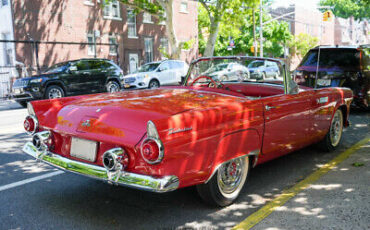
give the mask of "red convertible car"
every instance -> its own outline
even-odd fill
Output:
[[[352,91],[345,88],[329,88],[315,89],[297,86],[286,72],[284,63],[275,59],[250,58],[246,57],[214,57],[194,60],[183,82],[176,86],[162,86],[156,89],[138,90],[80,96],[29,102],[28,107],[29,115],[25,118],[24,126],[27,132],[32,134],[32,141],[25,144],[23,151],[37,159],[64,170],[106,181],[110,183],[155,192],[167,192],[189,186],[195,186],[201,197],[208,203],[220,206],[229,205],[237,198],[246,182],[250,168],[317,142],[327,150],[335,149],[340,143],[343,127],[348,125],[349,106],[352,100]],[[228,78],[233,80],[216,81],[209,76],[213,67],[222,63],[238,63],[246,66],[255,60],[266,60],[276,63],[280,67],[281,80],[260,81],[248,78],[249,75],[235,73],[238,77]]]

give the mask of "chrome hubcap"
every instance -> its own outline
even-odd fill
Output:
[[[340,112],[338,111],[337,111],[334,116],[332,122],[330,129],[330,140],[332,145],[334,146],[338,145],[339,142],[342,134],[343,122],[343,120]]]
[[[239,189],[244,183],[246,170],[248,170],[248,165],[245,163],[249,161],[244,158],[239,158],[234,160],[233,160],[226,163],[221,166],[220,167],[217,174],[217,182],[221,193],[225,196],[227,196],[233,193]]]
[[[108,91],[111,93],[118,92],[119,90],[118,86],[115,84],[111,84],[109,87]]]
[[[155,81],[154,81],[150,84],[150,88],[158,88],[158,83]]]
[[[62,92],[58,89],[54,88],[50,90],[49,93],[48,98],[50,99],[57,98],[61,98],[62,96]]]

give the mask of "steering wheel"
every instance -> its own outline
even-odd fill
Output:
[[[195,83],[199,80],[203,78],[205,78],[211,81],[208,85],[209,88],[220,88],[224,88],[224,85],[220,82],[218,83],[210,77],[208,76],[203,75],[198,77],[189,85],[191,86],[195,85],[193,84]],[[212,86],[213,84],[213,87]]]

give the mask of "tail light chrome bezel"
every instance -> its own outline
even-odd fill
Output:
[[[162,142],[158,139],[149,137],[150,138],[146,138],[141,144],[141,146],[140,150],[142,158],[149,164],[153,164],[152,165],[160,163],[163,160],[164,156],[164,147]],[[156,160],[152,161],[146,158],[144,154],[143,148],[146,143],[150,141],[154,141],[158,147],[158,152],[159,150],[158,157]]]
[[[28,115],[25,119],[25,121],[29,119],[31,119],[33,121],[34,125],[34,129],[31,131],[26,130],[26,128],[24,127],[26,132],[28,132],[26,133],[31,135],[35,134],[38,130],[39,126],[39,123],[36,117],[37,116],[32,115]]]

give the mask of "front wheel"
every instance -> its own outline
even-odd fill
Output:
[[[159,88],[160,87],[160,83],[156,80],[151,80],[149,83],[148,88],[152,89],[153,88]]]
[[[45,99],[51,99],[64,97],[65,94],[63,89],[60,87],[56,85],[52,85],[48,87],[47,88],[45,92]]]
[[[331,124],[328,132],[325,137],[321,142],[320,144],[324,151],[331,151],[335,149],[339,144],[342,136],[343,128],[343,114],[342,112],[339,108],[335,113],[331,122]]]
[[[199,194],[202,199],[209,204],[216,206],[221,206],[221,207],[229,205],[238,197],[246,181],[250,168],[250,164],[249,157],[242,157],[224,163],[220,166],[215,174],[207,183],[198,185],[196,186]]]
[[[120,85],[116,82],[114,81],[110,81],[106,84],[106,88],[107,92],[112,93],[120,91]]]

